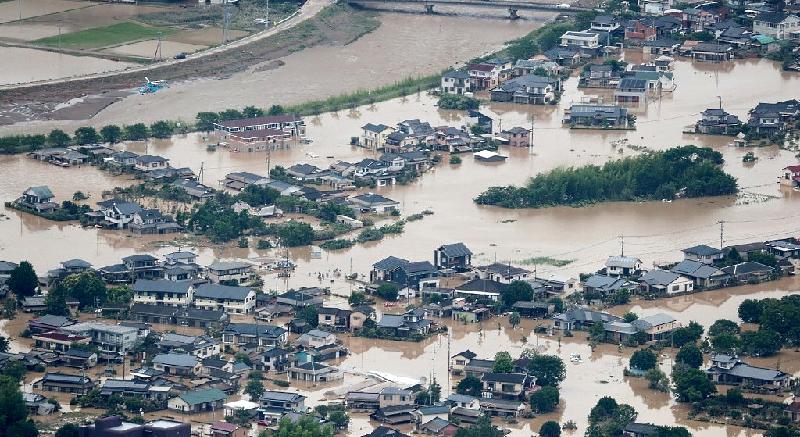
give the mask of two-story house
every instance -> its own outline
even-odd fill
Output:
[[[434,252],[434,266],[438,269],[454,269],[460,271],[465,271],[471,267],[471,258],[473,254],[464,244],[459,242],[460,243],[446,244],[438,247]]]
[[[282,327],[265,324],[241,323],[229,323],[222,332],[222,337],[223,345],[235,347],[246,345],[256,345],[260,347],[277,347],[285,344],[288,340],[288,331]]]
[[[92,344],[96,345],[100,351],[110,353],[116,353],[122,355],[126,353],[134,347],[138,338],[138,329],[134,327],[129,327],[96,322],[82,322],[61,328],[63,331],[83,336],[89,336],[92,340]]]
[[[103,224],[109,227],[120,229],[126,228],[134,219],[134,215],[142,210],[140,206],[134,203],[118,199],[110,199],[97,203],[103,216]]]
[[[256,298],[256,293],[252,288],[233,286],[228,286],[217,284],[203,284],[198,286],[194,294],[195,306],[198,308],[210,310],[222,310],[229,314],[249,314],[253,312],[255,308]]]
[[[200,362],[196,356],[189,354],[168,353],[166,354],[159,354],[154,357],[152,361],[154,369],[169,375],[186,376],[192,376],[198,374],[201,366]]]
[[[441,80],[441,89],[443,93],[461,95],[472,91],[469,73],[465,71],[456,70],[452,70],[443,74]]]
[[[624,256],[610,256],[607,260],[605,266],[607,275],[613,277],[627,277],[637,275],[642,271],[641,260],[637,258]]]
[[[548,104],[554,102],[560,92],[561,87],[558,79],[531,74],[522,76],[509,80],[497,87],[491,90],[491,100],[501,102],[512,102],[522,104]]]
[[[217,284],[221,283],[232,284],[246,284],[253,280],[254,274],[254,269],[252,264],[246,262],[234,261],[215,261],[207,267],[207,276],[210,281]]]
[[[792,35],[800,35],[800,16],[794,14],[783,12],[764,12],[753,18],[753,33],[769,36],[778,40],[784,40],[792,38]]]
[[[134,163],[134,168],[139,171],[148,172],[156,170],[161,170],[169,168],[169,159],[164,158],[160,156],[150,155],[142,155],[135,158]]]
[[[193,299],[194,292],[194,288],[191,280],[179,281],[139,279],[132,285],[133,297],[133,303],[139,303],[152,304],[178,307],[185,307],[190,305]]]
[[[378,124],[368,123],[362,126],[361,146],[370,149],[376,150],[383,149],[386,142],[387,136],[393,132],[395,128],[382,124]]]

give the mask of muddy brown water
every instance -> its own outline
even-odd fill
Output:
[[[501,148],[509,161],[498,165],[479,164],[466,154],[461,166],[441,165],[410,185],[379,189],[380,193],[399,201],[405,214],[431,209],[436,214],[406,225],[405,234],[344,251],[324,252],[317,258],[309,247],[292,250],[289,255],[300,264],[296,273],[286,281],[268,275],[266,287],[281,290],[302,285],[330,285],[335,293],[346,295],[351,285],[331,274],[333,268],[365,274],[373,262],[390,254],[414,260],[431,259],[434,246],[463,240],[475,253],[478,264],[496,259],[518,263],[536,255],[575,260],[565,267],[536,266],[538,274],[573,274],[598,268],[608,255],[620,253],[619,234],[625,234],[625,254],[642,258],[645,264],[680,259],[680,248],[700,243],[719,245],[719,219],[725,220],[725,245],[798,234],[798,193],[779,189],[775,181],[780,168],[798,162],[793,153],[772,147],[753,150],[760,160],[748,167],[740,163],[745,150],[728,146],[729,138],[680,134],[683,127],[694,122],[702,109],[715,106],[720,95],[726,109],[743,118],[755,103],[795,97],[800,89],[800,78],[780,72],[778,65],[762,60],[746,60],[724,65],[696,64],[680,59],[676,64],[676,91],[638,111],[639,128],[630,132],[571,131],[559,127],[564,108],[584,94],[576,88],[576,78],[568,80],[566,93],[557,107],[527,107],[492,103],[483,108],[488,115],[501,118],[504,128],[535,122],[534,150]],[[563,386],[560,411],[512,426],[514,436],[530,435],[545,420],[575,420],[582,434],[588,412],[600,396],[611,395],[636,407],[641,421],[683,425],[702,436],[759,435],[757,431],[686,421],[686,410],[667,395],[648,390],[642,380],[622,378],[622,370],[631,351],[605,345],[592,351],[581,336],[562,338],[532,335],[533,320],[512,329],[496,318],[481,325],[452,324],[452,339],[440,335],[417,344],[349,338],[344,340],[353,353],[339,364],[355,372],[378,370],[406,378],[437,378],[448,393],[457,381],[447,379],[447,356],[468,348],[486,358],[503,349],[517,355],[532,345],[567,358],[574,352],[583,356],[583,364],[568,364],[568,376]],[[559,166],[595,163],[639,153],[613,142],[622,139],[657,150],[688,143],[713,147],[726,157],[725,169],[737,177],[745,193],[738,197],[682,200],[670,203],[609,203],[579,209],[566,207],[535,210],[508,210],[477,206],[470,200],[488,186],[523,182],[532,174]],[[41,273],[68,258],[81,257],[98,266],[118,262],[121,257],[138,252],[166,253],[176,248],[158,246],[158,237],[133,237],[124,233],[83,229],[73,224],[59,224],[5,210],[6,219],[0,219],[0,259],[30,259]],[[393,124],[406,118],[421,118],[435,125],[463,123],[462,114],[438,110],[432,97],[420,95],[307,119],[311,144],[271,154],[271,165],[307,162],[324,167],[334,159],[355,160],[372,155],[367,151],[347,145],[365,122]],[[614,311],[634,310],[642,315],[668,311],[684,323],[694,319],[706,326],[722,316],[736,320],[736,307],[746,297],[779,297],[800,289],[796,277],[779,281],[634,304]],[[89,191],[95,202],[102,190],[131,181],[110,176],[90,167],[61,169],[20,156],[0,157],[0,166],[7,177],[0,179],[1,200],[9,200],[30,185],[49,184],[60,200],[77,190]],[[206,183],[212,185],[230,171],[266,172],[266,155],[206,150],[205,144],[215,140],[195,134],[170,140],[124,145],[131,150],[165,155],[177,166],[204,167]],[[188,242],[181,247],[198,249],[203,264],[217,258],[280,257],[281,252],[209,246]],[[338,385],[301,388],[315,403],[339,387],[358,383],[364,378],[349,376]],[[780,357],[782,369],[798,375],[800,362],[794,351],[784,351]],[[355,417],[350,435],[361,435],[376,425],[363,417]],[[668,350],[660,361],[667,371],[674,352]],[[775,367],[776,356],[757,363]],[[333,304],[344,304],[344,298],[334,297]],[[317,280],[319,271],[330,276]]]
[[[0,76],[0,84],[9,84],[29,82],[48,79],[71,77],[99,71],[111,71],[122,70],[135,64],[131,63],[84,56],[76,56],[29,48],[9,47],[1,47],[5,65],[14,66],[24,65],[24,68],[4,68]]]

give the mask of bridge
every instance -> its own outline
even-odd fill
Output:
[[[573,14],[585,11],[591,11],[591,8],[581,7],[564,4],[559,5],[550,3],[519,1],[495,0],[347,0],[349,4],[372,8],[384,8],[401,5],[419,5],[421,10],[425,13],[432,14],[436,5],[447,6],[464,6],[482,8],[503,9],[507,10],[511,19],[515,19],[519,18],[518,11],[523,10],[530,10],[556,12],[564,14]]]

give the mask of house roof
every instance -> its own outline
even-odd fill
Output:
[[[555,315],[554,318],[567,321],[576,321],[583,322],[587,321],[594,322],[602,322],[604,323],[612,321],[618,321],[623,319],[607,313],[600,312],[578,307],[574,307],[567,310],[563,313]]]
[[[132,290],[135,292],[156,292],[180,294],[187,294],[192,284],[192,281],[180,281],[158,280],[138,279],[133,285]]]
[[[169,161],[169,159],[160,156],[154,155],[141,155],[136,158],[136,162],[139,163],[156,163]]]
[[[598,116],[618,118],[623,117],[627,115],[627,109],[616,105],[602,105],[580,104],[573,104],[570,108],[570,114],[573,116]]]
[[[302,394],[289,392],[268,390],[263,393],[260,398],[261,401],[274,401],[291,402],[295,403],[303,401],[306,397]]]
[[[244,301],[254,291],[251,289],[246,287],[230,286],[215,284],[202,284],[197,289],[195,293],[195,298],[199,298],[222,299],[229,300]]]
[[[466,71],[456,70],[451,70],[445,73],[444,72],[443,77],[449,78],[460,79],[465,79],[463,80],[469,79],[469,75]]]
[[[637,258],[624,256],[610,256],[606,262],[606,266],[610,267],[631,268],[635,268],[639,264],[641,264],[641,260]]]
[[[383,328],[398,328],[404,325],[404,318],[402,315],[388,314],[384,314],[382,318],[378,321],[377,326]]]
[[[735,276],[738,275],[756,273],[772,272],[772,268],[763,264],[756,262],[751,262],[747,261],[749,262],[744,262],[731,266],[726,267],[721,270],[724,272]]]
[[[641,330],[646,330],[658,326],[667,324],[672,323],[676,321],[675,317],[668,314],[662,313],[658,313],[651,315],[642,317],[631,322],[632,325]]]
[[[195,405],[205,403],[221,401],[225,400],[227,396],[224,392],[216,388],[211,388],[207,389],[204,389],[189,391],[177,396],[190,405]]]
[[[529,274],[532,272],[526,269],[513,266],[509,264],[497,263],[493,263],[486,266],[477,267],[477,270],[485,271],[491,273],[500,274],[506,276],[515,276],[525,274]]]
[[[408,275],[414,275],[435,272],[436,268],[428,261],[421,261],[417,262],[411,262],[403,264],[399,267],[402,270]]]
[[[372,193],[366,193],[351,197],[351,199],[357,200],[366,204],[371,205],[380,205],[385,204],[394,205],[398,204],[398,202],[380,195]]]
[[[28,188],[25,192],[25,195],[29,193],[34,195],[42,199],[53,198],[54,196],[52,192],[48,186],[36,186]]]
[[[379,426],[371,432],[362,436],[363,437],[411,437],[406,434],[394,429],[382,425]]]
[[[184,367],[194,367],[198,362],[197,357],[189,354],[179,354],[170,353],[166,354],[160,354],[155,356],[152,361],[155,363],[171,366]]]
[[[236,269],[240,269],[252,267],[252,264],[246,262],[238,261],[220,261],[216,260],[208,266],[208,270],[221,271],[232,270]]]
[[[420,428],[434,433],[438,433],[451,424],[448,420],[443,419],[439,417],[436,417],[431,420],[421,425],[420,424]]]
[[[676,273],[664,270],[655,269],[649,271],[643,275],[640,279],[640,281],[644,282],[650,286],[665,286],[673,282],[681,276]]]
[[[226,327],[223,333],[227,333],[243,335],[264,335],[270,337],[281,337],[286,331],[284,328],[277,326],[265,324],[243,323],[229,323]]]
[[[448,257],[460,257],[472,255],[472,253],[463,243],[459,242],[459,243],[448,244],[440,246],[438,250]]]
[[[41,380],[44,382],[60,383],[73,384],[86,384],[91,383],[90,378],[83,376],[79,375],[75,375],[60,373],[46,373]]]
[[[476,353],[471,351],[468,349],[464,351],[454,355],[452,357],[461,356],[470,360],[476,357],[477,355]]]
[[[686,254],[690,254],[700,256],[714,256],[719,255],[723,252],[719,249],[714,248],[707,245],[699,245],[684,249],[681,251]]]
[[[609,291],[619,289],[623,287],[625,283],[624,279],[619,278],[595,274],[588,278],[584,283],[584,288],[592,288]]]
[[[482,379],[483,381],[492,382],[509,383],[518,384],[522,384],[527,380],[527,375],[523,373],[484,373]]]
[[[458,291],[480,291],[496,293],[502,293],[509,285],[495,281],[486,279],[475,279],[454,288]]]
[[[65,326],[76,323],[67,317],[47,314],[37,318],[30,321],[33,323],[35,323],[59,328]]]
[[[128,256],[122,258],[123,262],[139,262],[152,261],[154,262],[158,260],[157,258],[149,254],[137,254]]]
[[[777,24],[781,23],[790,17],[798,17],[793,14],[788,14],[784,12],[763,12],[753,19],[756,21],[765,22],[773,24]]]
[[[126,215],[130,215],[139,212],[142,208],[138,205],[134,203],[122,200],[116,199],[112,199],[104,201],[98,202],[97,201],[97,205],[104,209],[116,209],[120,213]]]
[[[647,86],[647,82],[643,79],[630,78],[628,77],[619,81],[618,89],[636,89],[645,90]]]
[[[383,124],[378,124],[368,123],[361,127],[364,131],[365,130],[376,133],[380,133],[388,129],[392,129],[388,126]]]
[[[217,124],[227,128],[241,128],[251,126],[274,124],[283,124],[301,121],[301,119],[294,115],[276,115],[272,116],[265,116],[221,121]]]
[[[724,272],[717,268],[698,261],[690,260],[684,260],[670,269],[670,271],[691,277],[705,279],[722,274],[724,274]]]

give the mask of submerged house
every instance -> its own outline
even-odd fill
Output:
[[[712,362],[711,366],[706,370],[707,375],[716,383],[775,389],[780,389],[788,387],[791,381],[791,375],[776,369],[771,369],[749,365],[735,356],[721,354],[717,354],[711,357]]]
[[[629,121],[627,109],[616,105],[601,105],[579,104],[573,104],[565,113],[563,123],[568,125],[573,128],[619,129],[624,129],[632,126]]]
[[[567,310],[563,313],[557,314],[553,316],[553,327],[564,331],[581,330],[586,330],[596,323],[601,323],[606,324],[612,322],[620,322],[622,319],[616,316],[606,313],[591,310],[584,308],[575,307]]]
[[[534,74],[530,74],[508,80],[497,87],[491,90],[491,100],[499,102],[511,102],[521,104],[547,104],[554,103],[557,99],[560,92],[560,81],[549,77],[539,76]]]
[[[712,108],[704,110],[701,114],[701,119],[696,122],[695,129],[697,133],[713,135],[736,135],[741,131],[742,123],[737,116],[731,114],[725,111],[721,108]]]

